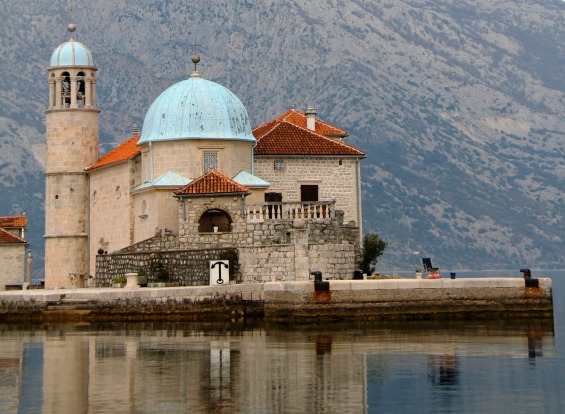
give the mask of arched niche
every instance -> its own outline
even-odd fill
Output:
[[[219,209],[214,208],[205,211],[201,216],[198,223],[199,223],[198,232],[201,233],[213,232],[216,230],[213,228],[217,227],[217,232],[232,232],[232,220],[230,216],[226,211]]]

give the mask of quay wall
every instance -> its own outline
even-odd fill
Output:
[[[345,280],[255,283],[208,287],[148,288],[126,289],[98,288],[47,290],[8,291],[0,292],[0,322],[13,322],[28,321],[43,322],[58,321],[153,320],[213,321],[232,320],[254,317],[273,322],[391,319],[435,319],[525,317],[553,317],[551,278],[536,278],[537,287],[527,287],[523,278],[483,278],[479,279],[450,279],[428,280],[423,279]]]

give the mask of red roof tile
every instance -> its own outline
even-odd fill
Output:
[[[134,135],[133,137],[116,148],[106,154],[99,159],[98,162],[86,168],[85,170],[88,171],[104,166],[105,166],[130,159],[141,151],[136,145],[140,138],[138,135]]]
[[[23,228],[27,226],[27,217],[24,215],[19,215],[17,216],[0,216],[0,229],[1,227],[8,228]]]
[[[256,127],[253,131],[253,133],[256,139],[260,139],[278,123],[285,121],[305,129],[307,128],[307,118],[305,114],[295,109],[291,109],[275,119]],[[321,135],[333,137],[344,137],[348,135],[346,131],[316,118],[315,125],[315,132]]]
[[[197,178],[179,190],[174,193],[177,195],[201,195],[214,194],[237,193],[249,193],[249,188],[239,184],[227,176],[216,170],[209,170],[207,173]]]
[[[28,242],[24,239],[20,237],[15,235],[8,231],[2,228],[0,228],[0,244],[22,243],[26,243]]]
[[[264,155],[311,155],[320,156],[324,155],[335,156],[348,156],[365,157],[364,152],[338,139],[327,137],[305,128],[296,125],[284,120],[280,121],[272,122],[270,130],[266,132],[258,139],[258,143],[254,150],[254,154],[259,156]]]

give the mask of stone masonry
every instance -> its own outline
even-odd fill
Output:
[[[152,238],[136,244],[117,252],[107,255],[97,256],[96,269],[96,286],[108,286],[115,277],[133,271],[137,271],[160,258],[165,261],[174,281],[183,286],[208,285],[208,260],[229,259],[237,262],[237,274],[231,279],[238,283],[253,283],[273,281],[302,281],[309,280],[311,271],[320,270],[326,279],[351,279],[359,258],[358,228],[353,226],[343,226],[335,219],[325,219],[316,221],[304,222],[298,228],[290,221],[267,220],[262,223],[245,223],[246,231],[218,233],[197,233],[180,236],[161,230]],[[193,273],[189,272],[188,268],[195,269]]]

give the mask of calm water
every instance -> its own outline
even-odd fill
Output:
[[[565,272],[534,272],[534,276],[546,275],[553,278],[555,321],[523,320],[482,322],[345,324],[328,326],[288,327],[218,324],[121,324],[86,326],[0,326],[0,413],[314,413],[565,413],[565,292]]]

